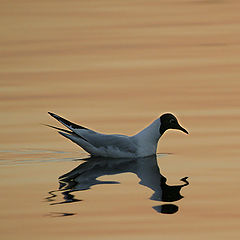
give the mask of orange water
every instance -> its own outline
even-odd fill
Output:
[[[239,157],[240,83],[239,62],[240,58],[239,37],[239,3],[235,1],[92,1],[88,2],[68,1],[24,1],[12,3],[7,0],[1,4],[1,36],[0,41],[1,55],[0,84],[1,136],[0,187],[1,191],[0,206],[0,227],[1,239],[185,239],[239,239]],[[99,177],[103,181],[117,181],[122,184],[104,184],[93,186],[90,190],[74,192],[74,198],[83,200],[70,203],[51,204],[65,202],[62,193],[57,191],[59,186],[58,177],[77,167],[81,162],[76,159],[88,157],[84,151],[41,124],[55,124],[54,120],[47,115],[47,111],[53,111],[75,122],[102,132],[111,133],[134,134],[164,112],[173,112],[190,134],[186,135],[179,132],[169,131],[160,140],[158,150],[158,165],[169,186],[182,185],[181,178],[188,177],[189,185],[181,189],[182,200],[171,202],[179,208],[175,214],[160,214],[151,207],[167,203],[150,200],[153,190],[140,184],[137,175],[131,172]],[[51,195],[48,191],[55,191],[56,196]]]

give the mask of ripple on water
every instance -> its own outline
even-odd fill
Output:
[[[4,165],[7,166],[11,165],[28,164],[42,163],[51,162],[74,161],[79,160],[79,157],[83,156],[83,154],[74,152],[57,151],[53,150],[43,149],[23,149],[19,150],[0,150],[1,157],[0,158],[0,165]]]

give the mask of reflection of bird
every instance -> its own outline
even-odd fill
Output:
[[[89,129],[78,125],[71,122],[53,113],[48,113],[56,119],[65,126],[71,131],[47,125],[56,129],[60,130],[59,133],[64,136],[83,148],[86,151],[92,155],[90,156],[96,156],[118,158],[125,158],[144,157],[148,156],[155,155],[159,138],[161,137],[166,130],[171,129],[177,129],[187,133],[189,132],[180,126],[175,116],[169,113],[163,115],[137,134],[133,136],[129,136],[116,134],[102,134]]]
[[[139,184],[147,187],[153,190],[153,194],[150,198],[151,200],[169,202],[173,202],[183,198],[180,193],[181,188],[190,184],[186,181],[187,177],[181,180],[185,183],[181,185],[170,186],[165,183],[167,179],[163,176],[161,174],[157,163],[156,156],[150,156],[150,157],[134,159],[126,158],[119,159],[103,158],[89,158],[83,163],[71,171],[65,174],[59,178],[60,188],[61,189],[65,199],[65,203],[70,201],[67,198],[68,193],[71,197],[71,201],[76,201],[71,193],[75,191],[81,191],[89,189],[94,185],[103,184],[115,184],[120,182],[112,181],[106,181],[96,180],[100,177],[106,175],[111,175],[129,172],[136,174],[140,180]],[[173,211],[173,209],[177,209],[177,206],[170,204],[165,204],[165,205],[153,207],[156,211],[164,211],[169,214],[167,211]],[[170,205],[170,210],[166,207]]]

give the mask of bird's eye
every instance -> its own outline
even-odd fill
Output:
[[[175,124],[176,122],[176,120],[175,119],[171,119],[170,122],[170,124]]]

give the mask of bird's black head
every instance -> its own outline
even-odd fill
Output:
[[[177,129],[182,131],[187,134],[188,134],[188,131],[179,125],[179,124],[175,116],[170,113],[165,113],[167,114],[163,114],[160,118],[161,123],[160,128],[159,130],[161,135],[167,130],[170,129]]]

